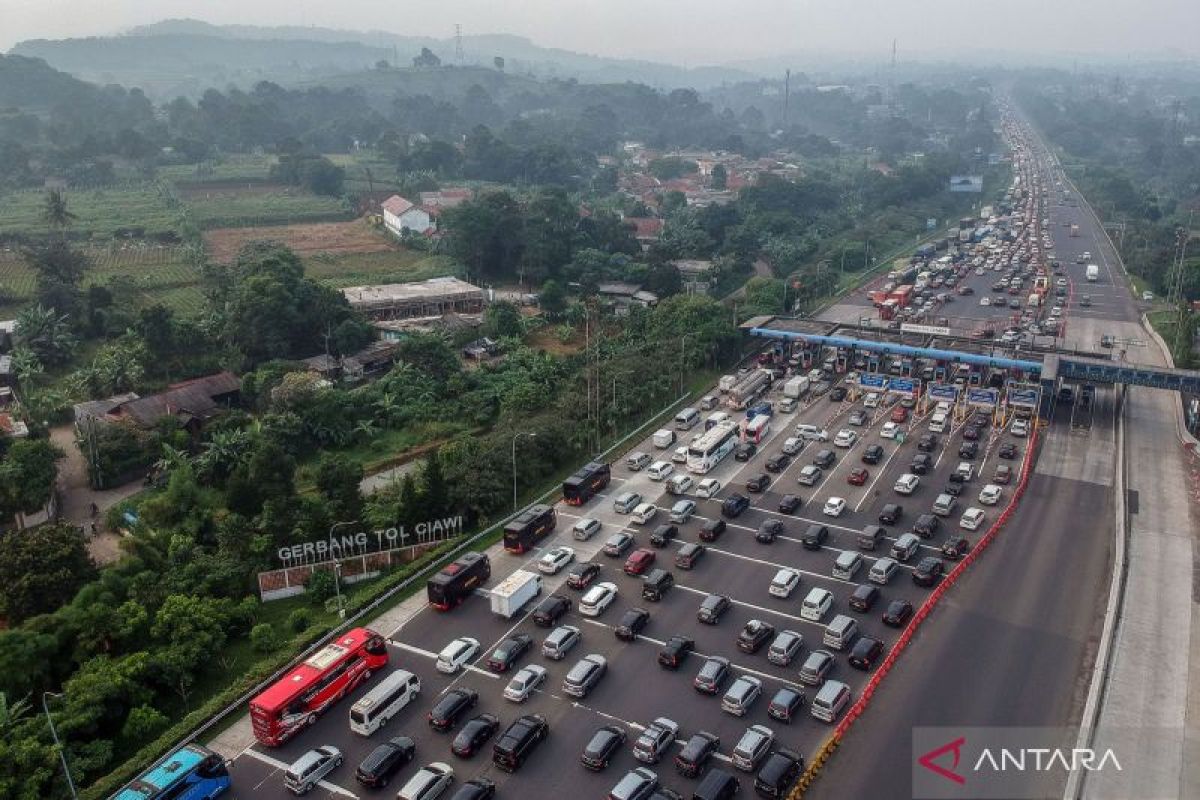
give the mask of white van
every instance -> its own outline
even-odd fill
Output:
[[[957,504],[957,498],[949,494],[940,494],[932,505],[932,512],[936,515],[946,517],[950,516]]]
[[[986,515],[983,510],[976,507],[969,507],[963,514],[959,522],[960,527],[966,530],[975,531],[983,524]]]
[[[677,430],[689,430],[700,422],[700,415],[698,410],[692,407],[688,407],[681,410],[674,418],[674,425]]]
[[[890,553],[892,558],[902,563],[906,562],[915,554],[921,543],[920,538],[915,534],[909,532],[902,535],[893,543]]]
[[[641,470],[650,464],[652,460],[650,455],[641,451],[634,451],[627,456],[626,463],[627,468],[631,471],[636,472]]]
[[[654,518],[657,513],[658,509],[655,505],[648,503],[640,503],[633,511],[631,517],[633,523],[641,525],[647,524]]]
[[[797,425],[795,429],[796,436],[802,438],[812,440],[818,440],[824,442],[828,440],[829,436],[827,431],[814,425],[801,423]]]
[[[868,575],[868,580],[873,583],[881,585],[887,585],[892,577],[899,571],[899,564],[894,558],[888,557],[883,557],[876,560],[870,569]]]
[[[835,561],[832,572],[832,577],[848,581],[852,580],[862,566],[864,562],[860,552],[846,550],[842,552]]]
[[[366,694],[353,704],[349,712],[350,728],[352,732],[368,737],[385,724],[420,694],[421,686],[420,679],[412,673],[402,669],[398,669],[388,675]]]
[[[858,633],[858,626],[855,619],[846,615],[839,614],[826,626],[823,636],[823,643],[827,646],[840,651],[848,649]]]
[[[675,435],[672,430],[663,428],[656,431],[653,435],[652,440],[655,447],[659,449],[665,449],[672,446],[675,441]]]
[[[810,706],[810,712],[813,717],[828,723],[833,723],[851,700],[851,690],[846,684],[836,680],[826,680],[822,687],[814,698]]]
[[[648,477],[653,481],[662,481],[671,476],[674,472],[674,466],[672,462],[668,461],[654,461],[647,470]]]
[[[798,399],[790,397],[785,397],[779,401],[776,407],[779,412],[784,413],[791,413],[795,411],[798,405]]]
[[[720,411],[715,411],[706,417],[705,425],[706,430],[710,430],[722,422],[728,421],[731,417],[728,413]]]
[[[832,606],[833,596],[828,590],[818,587],[813,587],[803,601],[800,613],[801,617],[810,621],[819,622]]]
[[[944,432],[948,421],[948,417],[946,413],[942,412],[937,412],[932,415],[929,426],[930,431],[937,432]]]

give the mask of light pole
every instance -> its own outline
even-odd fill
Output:
[[[345,619],[345,609],[343,605],[340,593],[341,567],[340,563],[335,555],[333,559],[335,579],[335,588],[339,619]],[[330,541],[332,546],[333,533],[336,528],[343,525],[353,525],[359,521],[346,521],[336,522],[331,525],[329,532]],[[333,549],[331,545],[330,551],[333,555]]]
[[[684,382],[686,363],[686,343],[689,337],[694,335],[694,333],[686,333],[681,336],[680,353],[680,384],[679,393],[682,397],[684,390]]]
[[[526,436],[534,438],[538,435],[534,432],[519,432],[512,437],[512,465],[513,487],[513,512],[517,510],[518,499],[517,492],[516,448],[516,443],[519,437]]]
[[[42,692],[42,703],[44,712],[48,722],[56,749],[58,749],[65,776],[73,799],[78,797],[74,783],[70,773],[64,750],[57,734],[46,700],[47,696],[61,698],[63,694],[46,691]]]

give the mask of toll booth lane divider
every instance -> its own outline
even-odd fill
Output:
[[[879,685],[893,667],[920,627],[942,598],[989,546],[1010,518],[1025,492],[1031,472],[1038,443],[1040,426],[1032,425],[1030,433],[1029,444],[1023,460],[1020,477],[1011,501],[972,550],[955,566],[929,595],[882,662],[866,683],[858,698],[819,749],[788,795],[788,800],[801,800],[853,724],[865,711]]]

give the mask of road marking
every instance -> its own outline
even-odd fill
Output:
[[[797,567],[740,554],[710,546],[707,548],[712,552],[723,555],[772,567],[776,569],[786,569],[815,578],[820,578],[851,585],[854,583]]]
[[[246,754],[280,771],[285,771],[289,769],[290,765],[254,750],[246,750]],[[320,780],[316,785],[331,792],[353,798],[358,799],[358,795],[342,787],[324,780]]]
[[[437,653],[389,638],[388,643],[395,647],[436,661],[438,657]],[[486,676],[495,680],[499,680],[500,676],[487,670],[481,669],[471,664],[464,664],[456,674],[456,678],[439,693],[443,694],[451,688],[458,678],[462,677],[462,673],[468,670],[478,674]]]
[[[644,731],[646,726],[597,709],[577,700],[570,702],[573,707],[582,709],[595,714],[601,717],[624,725],[629,728],[638,732]]]
[[[901,448],[898,445],[879,468],[878,468],[876,476],[864,492],[859,502],[854,509],[855,513],[859,512],[863,504],[868,497],[872,496],[872,491],[877,483],[885,473],[892,459],[899,453]]]

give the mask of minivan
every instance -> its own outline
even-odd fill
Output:
[[[419,695],[421,687],[420,679],[412,673],[402,669],[398,669],[385,677],[365,695],[353,704],[349,712],[350,730],[364,736],[369,736],[376,730],[384,725],[410,702]]]
[[[721,768],[710,768],[691,795],[693,800],[731,800],[740,791],[740,783],[734,775]]]
[[[934,432],[944,432],[948,421],[946,413],[938,412],[932,415],[929,426],[929,429]]]
[[[858,633],[858,626],[855,619],[846,615],[839,614],[826,626],[823,636],[823,644],[840,651],[848,648]]]
[[[949,494],[940,494],[932,505],[932,512],[937,515],[943,517],[949,516],[957,505],[957,498]]]
[[[677,430],[689,430],[700,422],[700,415],[698,410],[692,407],[688,407],[681,410],[674,418],[674,425]]]
[[[619,514],[630,514],[642,501],[641,495],[635,492],[623,492],[614,499],[613,506],[615,512]]]
[[[650,455],[644,452],[638,451],[634,451],[627,456],[626,463],[627,468],[631,471],[637,472],[649,465],[652,460]]]
[[[633,510],[631,516],[631,520],[634,524],[645,525],[649,523],[657,514],[658,508],[654,505],[650,503],[639,503]]]
[[[839,681],[830,679],[826,681],[810,705],[810,713],[819,720],[830,723],[834,722],[842,711],[850,701],[851,697],[850,687]]]
[[[918,536],[910,532],[902,535],[894,542],[891,548],[891,554],[892,558],[902,563],[907,562],[916,552],[920,545],[921,540]]]
[[[798,424],[795,429],[796,436],[801,438],[813,440],[827,441],[829,436],[826,430],[810,424]]]
[[[887,532],[882,526],[871,524],[864,527],[857,537],[857,544],[860,549],[868,551],[874,551]]]
[[[338,748],[328,745],[323,745],[305,753],[288,767],[284,775],[284,786],[294,794],[303,795],[310,791],[314,786],[334,769],[343,763],[343,756]]]
[[[863,564],[863,558],[859,552],[847,550],[840,553],[835,561],[832,572],[832,577],[839,579],[848,581],[852,580]]]
[[[813,587],[803,601],[800,613],[801,617],[810,621],[819,622],[832,606],[833,596],[828,590],[818,587]]]

